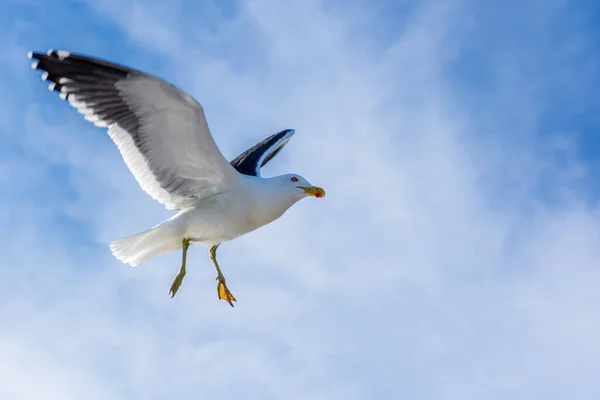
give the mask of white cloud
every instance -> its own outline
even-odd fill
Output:
[[[6,371],[12,384],[0,386],[0,398],[38,398],[45,390],[50,398],[79,398],[93,392],[99,398],[229,397],[260,398],[388,398],[397,394],[412,398],[590,398],[597,389],[600,317],[597,312],[598,211],[586,205],[577,185],[587,170],[573,153],[570,138],[553,131],[554,143],[540,143],[537,121],[544,115],[544,88],[561,69],[540,73],[530,89],[519,46],[502,43],[502,64],[492,71],[499,82],[485,88],[503,87],[471,98],[451,69],[470,48],[486,14],[465,4],[418,4],[386,48],[373,41],[368,31],[382,16],[361,13],[361,4],[346,12],[318,1],[293,2],[250,1],[228,16],[211,9],[220,18],[208,29],[193,24],[192,6],[182,3],[168,10],[155,3],[136,3],[131,22],[119,1],[89,2],[107,24],[115,24],[132,43],[158,53],[162,66],[124,56],[118,61],[157,72],[188,90],[204,104],[216,140],[229,158],[276,130],[293,126],[298,132],[287,148],[266,169],[270,175],[294,170],[328,190],[324,201],[303,200],[277,222],[220,248],[220,263],[238,302],[234,310],[215,299],[214,273],[202,248],[191,248],[191,269],[175,300],[166,295],[181,255],[162,256],[135,269],[120,264],[108,254],[107,241],[149,228],[169,214],[140,191],[110,141],[66,106],[44,95],[41,83],[25,94],[32,105],[18,112],[26,122],[19,144],[23,150],[0,163],[0,186],[16,194],[4,202],[12,214],[1,214],[5,278],[0,288],[6,298],[0,312],[6,328],[0,330],[0,371]],[[74,194],[67,199],[58,194],[44,202],[35,189],[51,190],[53,181]],[[551,13],[535,23],[544,32],[557,16]],[[28,371],[43,382],[26,386]],[[524,37],[525,45],[537,45],[543,39]],[[547,56],[545,48],[534,54],[538,61]],[[221,52],[211,41],[223,44]]]

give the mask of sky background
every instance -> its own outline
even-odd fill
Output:
[[[317,399],[596,399],[600,388],[600,139],[600,7],[597,2],[572,0],[508,1],[274,1],[4,0],[0,6],[0,194],[0,398],[5,399]],[[215,139],[228,160],[275,131],[294,127],[297,135],[263,171],[266,176],[295,171],[328,191],[326,199],[300,201],[277,222],[219,247],[219,259],[229,287],[238,300],[234,309],[216,298],[214,270],[203,247],[191,246],[186,279],[174,299],[167,292],[180,264],[180,253],[160,256],[133,269],[110,255],[109,241],[148,229],[172,214],[141,191],[105,132],[87,122],[41,82],[26,56],[28,51],[46,51],[49,47],[101,57],[161,76],[192,94],[204,107]]]

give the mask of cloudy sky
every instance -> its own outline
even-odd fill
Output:
[[[595,399],[600,388],[600,185],[596,178],[600,172],[600,6],[585,0],[475,1],[250,0],[246,1],[4,0],[0,6],[0,90],[0,398],[5,399],[281,399]],[[116,261],[108,250],[109,241],[148,229],[171,214],[140,189],[105,132],[92,126],[52,93],[29,66],[28,50],[64,49],[105,58],[159,75],[189,92],[203,104],[212,132],[222,152],[230,159],[273,132],[294,127],[297,133],[283,152],[263,170],[266,176],[295,171],[328,191],[325,200],[304,199],[273,224],[221,246],[218,256],[229,286],[238,301],[234,309],[216,298],[214,271],[203,247],[190,247],[187,278],[174,299],[167,292],[180,264],[180,253],[160,256],[134,269]]]

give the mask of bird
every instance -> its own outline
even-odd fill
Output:
[[[41,79],[49,82],[49,90],[56,92],[89,121],[98,127],[106,129],[132,174],[145,192],[168,209],[176,211],[174,215],[143,232],[109,242],[109,247],[113,255],[123,263],[135,266],[157,255],[182,250],[181,266],[169,289],[169,295],[173,298],[178,291],[186,274],[187,252],[190,244],[198,244],[208,248],[208,254],[216,272],[218,299],[226,301],[231,307],[236,300],[229,289],[216,257],[217,248],[222,244],[260,228],[278,219],[299,200],[309,197],[323,198],[326,190],[312,184],[299,174],[290,173],[272,177],[261,177],[260,169],[281,151],[295,133],[295,129],[286,129],[272,135],[253,146],[229,162],[219,149],[210,131],[202,105],[189,94],[163,79],[148,73],[102,59],[63,50],[50,49],[46,52],[29,52],[28,57],[33,60],[32,69],[43,71]]]

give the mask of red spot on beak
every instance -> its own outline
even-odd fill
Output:
[[[318,191],[315,195],[315,197],[320,198],[322,197],[322,194],[319,192]]]

